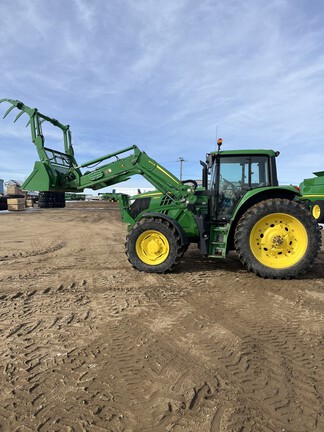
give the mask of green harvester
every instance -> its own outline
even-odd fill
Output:
[[[299,185],[300,192],[305,200],[309,203],[310,209],[314,217],[318,223],[324,223],[324,170],[319,172],[314,172],[315,177],[306,179]]]

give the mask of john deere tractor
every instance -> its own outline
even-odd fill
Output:
[[[32,172],[22,186],[26,190],[37,190],[52,197],[51,202],[61,202],[61,195],[66,192],[81,192],[86,188],[99,189],[128,180],[132,175],[140,174],[155,187],[157,191],[137,195],[132,198],[126,195],[118,195],[122,219],[129,226],[126,241],[126,254],[131,264],[140,271],[159,273],[171,271],[177,267],[190,244],[197,244],[202,255],[211,258],[224,258],[230,250],[236,250],[243,264],[258,275],[268,278],[291,278],[302,274],[310,269],[320,249],[321,237],[318,225],[308,209],[302,202],[295,187],[278,186],[276,159],[278,153],[271,150],[222,151],[220,140],[218,150],[207,154],[206,161],[200,161],[202,168],[202,180],[199,186],[195,180],[188,180],[183,182],[137,147],[133,146],[111,153],[82,164],[77,164],[74,154],[69,127],[16,100],[2,99],[0,102],[7,102],[11,105],[3,117],[16,107],[19,111],[16,120],[24,113],[28,115],[32,138],[39,156]],[[59,151],[46,147],[42,127],[42,122],[48,122],[62,130],[64,150]]]

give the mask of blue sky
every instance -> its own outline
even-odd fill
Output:
[[[280,182],[297,184],[316,171],[324,170],[323,142],[324,138],[324,3],[314,0],[248,0],[244,2],[236,0],[51,0],[0,0],[0,98],[18,99],[65,124],[71,125],[77,162],[81,163],[107,153],[135,144],[175,174],[179,175],[178,157],[184,157],[183,178],[201,178],[199,160],[216,147],[216,129],[223,140],[223,149],[272,148],[282,153],[277,160]],[[13,126],[14,112],[4,120],[0,120],[0,178],[24,180],[31,171],[37,155],[23,118]],[[144,186],[148,184],[138,177],[129,186]],[[55,147],[59,147],[56,135],[49,133]],[[0,114],[8,107],[1,103]]]

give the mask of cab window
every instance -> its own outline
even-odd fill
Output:
[[[238,202],[247,191],[256,188],[270,185],[269,172],[269,164],[267,156],[237,156],[233,157],[227,156],[220,157],[219,186],[218,213],[219,214],[233,215],[232,214]]]

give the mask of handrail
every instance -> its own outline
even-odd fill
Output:
[[[128,147],[119,151],[109,154],[103,156],[92,160],[88,162],[82,164],[76,167],[77,168],[82,168],[87,167],[96,163],[98,163],[102,162],[102,161],[118,155],[126,152],[131,150],[135,150],[139,148],[138,147],[134,145],[129,147]]]

